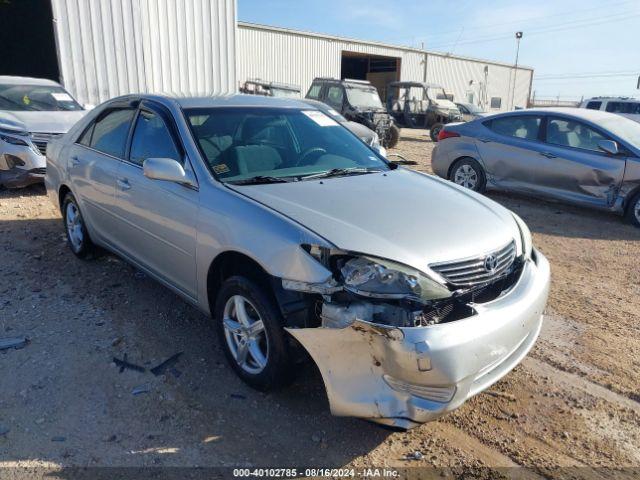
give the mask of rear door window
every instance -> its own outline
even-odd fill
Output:
[[[591,101],[587,103],[586,108],[589,109],[596,110],[600,110],[602,103],[601,101]]]
[[[130,126],[135,110],[133,109],[119,109],[111,111],[97,120],[93,128],[93,133],[91,137],[91,147],[99,151],[109,155],[120,158],[124,158],[126,143]]]
[[[539,139],[540,127],[543,117],[531,115],[523,115],[521,116],[510,116],[494,119],[486,124],[491,130],[498,134],[511,137],[529,140],[535,140]]]
[[[623,114],[640,114],[640,103],[628,102],[622,102],[614,101],[612,102],[608,102],[606,108],[607,112]]]

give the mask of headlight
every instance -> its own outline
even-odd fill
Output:
[[[450,297],[451,293],[446,287],[427,277],[415,269],[393,262],[376,258],[362,256],[348,260],[340,269],[345,289],[359,295],[378,298],[397,299],[405,298],[423,301]]]
[[[522,250],[524,254],[527,259],[531,257],[532,249],[533,248],[532,241],[532,237],[529,229],[523,220],[519,216],[512,212],[512,214],[518,226],[520,231]]]

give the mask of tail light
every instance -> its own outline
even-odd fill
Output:
[[[460,134],[456,132],[448,130],[447,130],[443,129],[441,129],[438,135],[438,141],[441,141],[448,138],[459,137],[460,137]]]

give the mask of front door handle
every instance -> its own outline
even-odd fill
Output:
[[[493,140],[491,140],[487,138],[478,138],[478,140],[484,143],[489,143]]]
[[[80,165],[80,161],[78,157],[76,156],[72,156],[71,159],[71,163],[72,167],[75,167]]]
[[[557,156],[549,152],[541,152],[540,155],[544,156],[544,157],[552,159],[553,158],[557,158]]]
[[[120,178],[118,179],[117,180],[117,184],[120,189],[121,190],[125,191],[131,189],[131,186],[127,178]]]

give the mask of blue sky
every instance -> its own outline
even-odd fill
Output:
[[[426,49],[513,63],[515,59],[515,31],[524,31],[519,63],[535,68],[533,89],[539,97],[577,98],[598,95],[623,95],[640,96],[636,86],[640,72],[640,0],[490,0],[305,0],[238,0],[238,20],[356,38],[419,47],[424,43]]]

